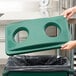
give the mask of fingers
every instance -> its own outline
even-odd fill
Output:
[[[73,13],[72,11],[71,13],[67,14],[66,18],[67,16],[67,19],[70,19],[72,17]]]
[[[74,13],[72,10],[72,8],[70,8],[66,10],[60,15],[63,15],[65,18],[70,19]]]
[[[72,41],[70,41],[61,46],[61,50],[73,50],[71,49],[76,48],[76,40]]]
[[[61,48],[61,50],[66,51],[64,50],[68,51],[71,49],[67,46],[68,47]]]
[[[67,13],[62,12],[64,13],[60,14],[63,15],[66,19],[67,17]]]
[[[64,48],[67,47],[68,43],[65,43],[65,44],[60,47]]]
[[[68,45],[66,44],[65,44],[61,46],[61,50],[66,50]]]
[[[67,43],[61,46],[61,50],[67,50],[67,51],[71,50],[71,45],[70,47],[69,43]]]
[[[70,19],[73,14],[74,13],[68,12],[70,13],[67,12],[65,12],[60,15],[62,15],[66,18],[68,19],[66,20]]]

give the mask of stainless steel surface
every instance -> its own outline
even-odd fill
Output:
[[[69,24],[76,24],[76,18],[72,18],[68,20]]]
[[[2,76],[3,68],[4,70],[4,65],[0,65],[0,76]]]
[[[71,28],[72,40],[75,40],[76,38],[76,14],[72,17],[73,18],[69,20],[69,23],[71,23]],[[75,60],[76,62],[75,58],[76,54],[73,53],[76,51],[76,49],[74,49],[73,48],[72,52],[71,56],[72,55],[74,59],[71,60],[71,61],[74,65],[74,70],[76,70],[76,68],[75,63],[76,65]],[[73,0],[72,2],[72,6],[76,6],[76,0]]]

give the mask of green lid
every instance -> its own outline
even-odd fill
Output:
[[[28,20],[22,21],[13,23],[6,26],[6,33],[5,31],[6,35],[6,53],[9,55],[14,55],[18,54],[29,53],[43,50],[54,49],[60,48],[62,44],[63,44],[70,40],[70,38],[67,20],[62,16],[55,16],[57,17],[45,18],[38,19]],[[51,37],[47,35],[45,31],[48,26],[52,26],[52,25],[56,26],[60,31],[60,33],[55,37]],[[27,39],[25,39],[24,41],[17,43],[19,42],[16,42],[14,38],[16,34],[20,31],[22,30],[27,31],[28,35]]]

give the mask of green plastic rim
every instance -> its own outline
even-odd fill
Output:
[[[28,28],[22,27],[18,27],[20,28],[17,28],[13,34],[13,38],[15,42],[22,42],[26,40],[28,38],[29,32],[27,29]],[[23,39],[19,39],[21,38],[19,34],[22,33],[20,34],[24,33],[24,35]],[[18,36],[18,40],[17,38]]]
[[[58,25],[58,24],[51,22],[50,22],[45,25],[45,29],[44,29],[47,36],[52,37],[56,37],[60,34],[61,30],[61,29]],[[51,33],[51,31],[52,31],[52,32]]]

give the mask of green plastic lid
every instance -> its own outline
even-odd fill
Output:
[[[43,50],[54,49],[60,48],[62,44],[63,44],[70,40],[69,30],[68,28],[68,24],[66,18],[65,18],[62,16],[55,16],[57,17],[46,18],[36,19],[30,20],[26,20],[18,22],[13,23],[6,26],[6,33],[5,31],[6,35],[6,52],[8,55],[12,55],[21,54],[35,52]],[[52,26],[52,25],[57,27],[59,29],[60,33],[55,37],[48,36],[45,31],[48,26]],[[16,34],[20,31],[22,31],[22,30],[26,31],[28,35],[27,39],[23,40],[25,41],[20,42],[16,42],[14,38]]]

